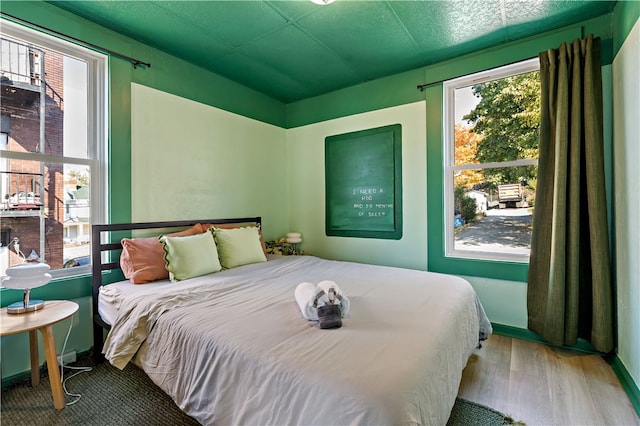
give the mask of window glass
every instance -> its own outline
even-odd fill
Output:
[[[3,20],[1,40],[0,70],[2,74],[2,140],[0,146],[0,208],[3,243],[0,247],[0,276],[9,267],[32,257],[48,263],[56,276],[70,275],[88,272],[90,263],[90,227],[92,222],[102,221],[105,204],[103,200],[104,189],[105,127],[106,59],[103,55]]]
[[[445,252],[448,257],[520,261],[527,262],[530,250],[532,213],[535,206],[540,106],[539,60],[536,59],[463,77],[444,84],[445,102],[445,204],[447,221],[445,233]]]

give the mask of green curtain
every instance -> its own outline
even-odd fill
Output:
[[[604,176],[602,82],[600,59],[600,39],[590,35],[586,40],[576,40],[571,44],[563,43],[559,48],[540,53],[541,113],[538,174],[527,294],[528,327],[551,343],[557,345],[575,345],[578,338],[588,339],[599,352],[610,352],[614,346],[613,292],[611,275]]]

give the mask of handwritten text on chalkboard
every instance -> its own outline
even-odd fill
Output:
[[[385,201],[386,195],[384,188],[375,187],[373,188],[356,188],[352,190],[352,193],[354,200],[353,208],[357,210],[357,216],[362,217],[376,217],[389,215],[393,215],[393,203],[377,202],[379,200]]]

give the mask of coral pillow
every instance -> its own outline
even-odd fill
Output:
[[[165,266],[164,253],[162,245],[157,237],[149,237],[147,238],[135,238],[133,239],[125,238],[121,241],[123,248],[120,258],[120,265],[125,277],[129,279],[133,284],[143,284],[155,281],[169,278],[169,273]],[[183,231],[178,232],[166,235],[171,237],[182,236],[187,236],[199,234],[208,229],[199,224],[197,224],[192,227]]]

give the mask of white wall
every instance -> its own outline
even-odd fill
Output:
[[[311,254],[326,258],[421,269],[426,269],[426,238],[427,234],[426,217],[426,112],[425,101],[350,116],[290,129],[287,135],[291,229],[303,233],[303,249]],[[403,217],[403,237],[399,240],[337,237],[326,237],[325,232],[325,170],[324,151],[325,137],[390,125],[398,123],[402,125]]]
[[[131,151],[132,221],[139,221],[222,218],[262,216],[266,238],[275,238],[288,230],[288,210],[286,156],[286,133],[284,129],[137,84],[132,84],[132,131]]]
[[[476,291],[485,311],[491,322],[495,323],[523,329],[527,329],[528,322],[527,315],[527,283],[479,277],[474,277],[464,276],[470,282]]]
[[[614,188],[615,234],[617,298],[618,356],[636,383],[640,385],[640,151],[640,80],[638,76],[640,68],[640,22],[638,19],[613,61],[614,155]]]

